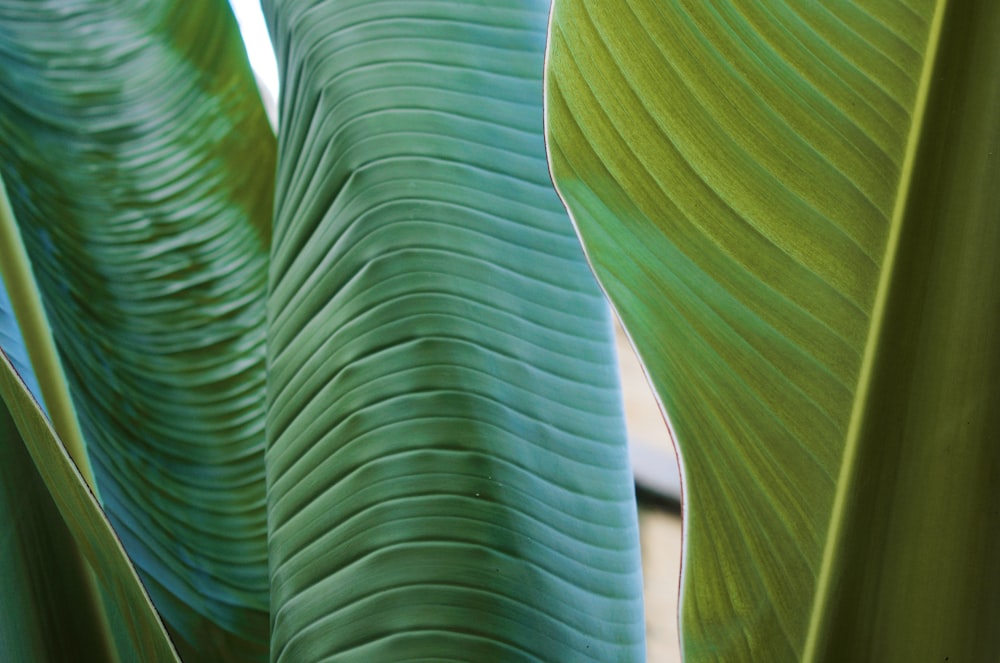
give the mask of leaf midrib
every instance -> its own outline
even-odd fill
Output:
[[[914,106],[914,112],[908,135],[889,231],[887,245],[877,288],[872,317],[851,412],[840,471],[811,612],[802,661],[809,663],[817,662],[819,642],[829,609],[834,562],[843,545],[848,500],[853,490],[854,479],[857,475],[858,449],[865,420],[868,414],[869,392],[873,379],[873,369],[878,355],[889,295],[903,224],[905,220],[916,158],[919,150],[931,84],[936,67],[947,0],[937,0],[928,38],[926,52]]]

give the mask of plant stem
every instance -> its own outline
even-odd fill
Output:
[[[43,399],[54,429],[94,495],[99,496],[84,441],[61,362],[59,358],[26,251],[11,208],[5,185],[0,177],[0,276],[8,289],[14,313],[24,339],[29,358],[36,374]]]
[[[30,264],[10,203],[4,182],[0,177],[0,276],[8,291],[13,309],[54,430],[92,493],[100,499],[84,441],[61,362],[59,358]],[[120,661],[99,588],[99,584],[92,568],[81,555],[83,580],[102,630],[103,642],[107,649],[104,653],[115,661]]]

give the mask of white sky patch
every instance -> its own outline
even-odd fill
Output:
[[[246,48],[251,66],[258,77],[271,94],[273,99],[277,99],[278,93],[278,75],[276,62],[268,31],[261,10],[259,0],[229,0],[237,19]]]

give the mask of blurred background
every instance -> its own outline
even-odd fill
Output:
[[[669,432],[637,359],[622,329],[616,325],[616,334],[633,470],[636,477],[641,545],[643,564],[648,663],[677,663],[681,662],[677,625],[677,606],[681,551],[680,484],[676,458]]]

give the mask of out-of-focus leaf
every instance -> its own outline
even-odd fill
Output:
[[[87,602],[87,561],[93,569],[117,618],[120,632],[115,634],[121,660],[176,661],[174,649],[119,540],[35,401],[5,355],[0,352],[0,466],[0,508],[4,523],[0,549],[4,595],[0,621],[0,645],[5,659],[29,661],[105,660],[109,657],[100,633],[102,618],[94,613],[94,604]]]
[[[67,370],[106,511],[183,649],[190,645],[209,661],[230,656],[264,658],[267,650],[267,573],[263,468],[264,356],[266,264],[273,185],[274,145],[229,7],[221,0],[198,3],[167,2],[15,1],[0,2],[0,165]]]
[[[86,590],[81,579],[85,570],[81,557],[71,554],[74,544],[25,450],[5,407],[0,407],[0,522],[4,525],[0,538],[0,583],[4,596],[4,608],[0,613],[0,649],[9,660],[32,661],[69,660],[75,652],[88,651],[100,657],[101,633],[92,613],[86,610]],[[67,601],[67,596],[77,597],[75,601]]]
[[[41,394],[35,374],[31,366],[24,340],[15,317],[8,293],[2,280],[0,280],[0,351],[7,355],[8,359],[26,387],[44,411]]]
[[[99,603],[88,604],[87,567],[21,439],[5,404],[0,404],[0,568],[0,585],[3,595],[3,608],[0,612],[0,650],[6,659],[20,661],[50,661],[69,660],[85,650],[97,658],[108,657],[102,637]],[[40,404],[41,396],[5,287],[0,281],[0,353],[4,354],[32,397]]]
[[[62,443],[81,473],[89,488],[96,493],[97,487],[82,431],[77,416],[66,378],[43,306],[40,293],[2,179],[0,179],[0,287],[4,290],[0,316],[6,316],[6,320],[0,320],[0,350],[10,352],[37,402],[42,406]]]
[[[547,92],[548,136],[553,173],[599,277],[630,333],[674,426],[683,466],[686,526],[681,628],[686,659],[734,661],[991,660],[1000,650],[1000,530],[997,526],[1000,411],[1000,195],[995,162],[1000,146],[1000,4],[987,1],[756,2],[556,0],[551,29]]]
[[[642,659],[643,635],[635,507],[607,309],[548,179],[541,133],[541,77],[547,4],[539,1],[471,2],[356,2],[265,2],[282,74],[278,189],[269,304],[268,475],[273,628],[272,655],[277,660],[549,660],[629,661]]]

